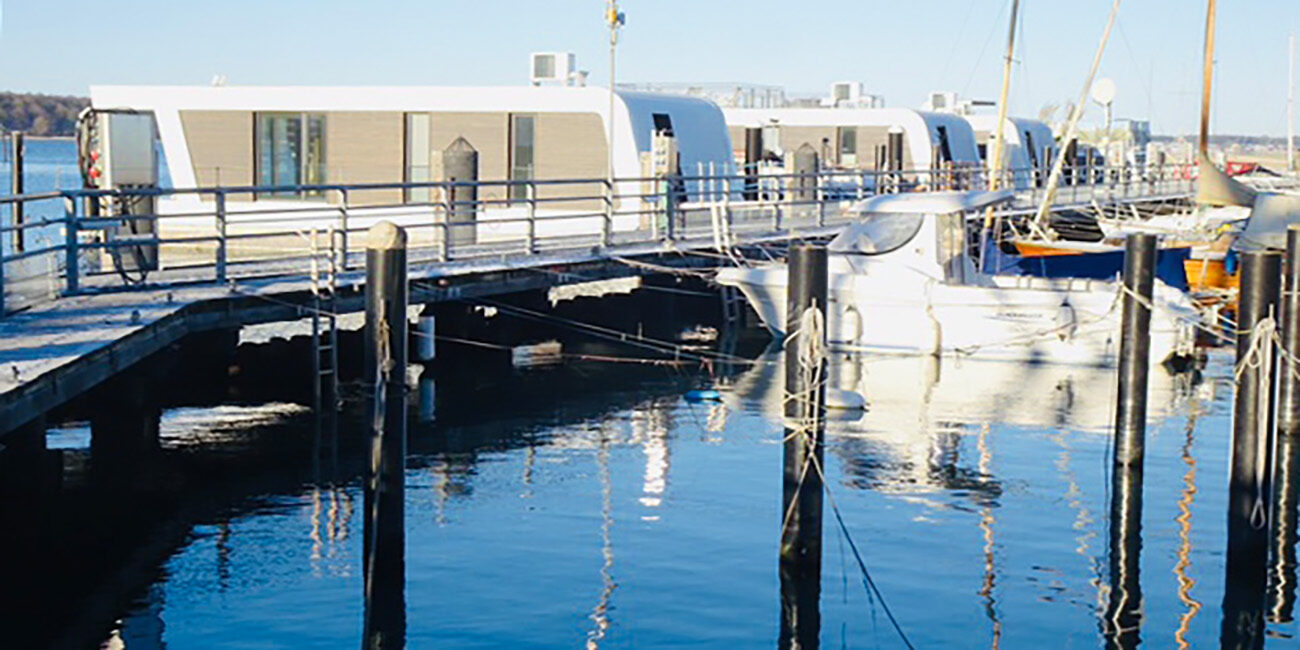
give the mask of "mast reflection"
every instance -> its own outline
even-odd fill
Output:
[[[1271,623],[1291,623],[1294,619],[1293,613],[1296,601],[1297,565],[1297,509],[1300,503],[1300,438],[1279,431],[1277,442],[1277,456],[1274,479],[1274,515],[1272,519],[1271,537],[1273,542],[1268,591],[1268,618]]]

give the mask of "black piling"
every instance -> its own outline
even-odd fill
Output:
[[[759,178],[758,174],[764,148],[761,128],[745,128],[744,168],[744,199],[751,201],[758,199]]]
[[[1280,331],[1282,350],[1279,355],[1276,442],[1277,459],[1274,465],[1273,488],[1273,513],[1271,520],[1270,536],[1272,543],[1271,563],[1268,575],[1268,619],[1275,623],[1288,623],[1294,620],[1297,574],[1297,546],[1300,511],[1300,369],[1300,314],[1300,225],[1288,229],[1281,303]]]
[[[1149,234],[1138,234],[1127,237],[1123,280],[1124,295],[1118,376],[1118,391],[1110,509],[1109,562],[1110,594],[1103,626],[1107,647],[1132,648],[1139,646],[1142,615],[1142,596],[1140,570],[1146,412],[1148,388],[1151,313],[1157,238]]]
[[[407,306],[406,232],[390,223],[382,222],[369,229],[366,256],[366,335],[365,356],[366,382],[371,394],[367,416],[371,453],[365,489],[364,574],[365,603],[363,649],[402,648],[405,640],[404,563],[404,463],[407,443],[406,430]]]
[[[20,131],[11,132],[11,195],[17,196],[25,192],[24,176],[25,140],[24,133]],[[21,202],[12,202],[11,207],[11,225],[16,228],[22,225],[25,221],[24,206]],[[25,252],[25,230],[20,229],[13,232],[13,243],[15,252]]]
[[[790,248],[788,267],[789,274],[785,348],[786,382],[784,414],[786,425],[783,461],[783,498],[780,554],[781,598],[782,611],[780,646],[785,647],[816,648],[819,631],[819,602],[823,512],[822,479],[825,409],[825,333],[827,294],[827,251],[822,247],[798,243]]]
[[[1271,487],[1272,417],[1271,400],[1277,375],[1261,376],[1260,364],[1271,366],[1273,351],[1270,341],[1257,340],[1256,330],[1261,321],[1275,317],[1278,309],[1281,257],[1277,252],[1252,252],[1242,253],[1236,349],[1239,368],[1234,413],[1228,508],[1228,532],[1221,642],[1222,647],[1262,647],[1265,632],[1263,610],[1265,597]]]
[[[1116,466],[1136,465],[1141,471],[1144,455],[1149,370],[1151,309],[1155,274],[1157,237],[1150,234],[1134,234],[1127,237],[1123,278],[1122,324],[1118,374],[1118,401],[1116,415],[1116,442],[1114,450],[1114,461]]]
[[[1279,327],[1282,346],[1286,353],[1280,356],[1278,367],[1279,386],[1278,390],[1277,427],[1279,434],[1292,436],[1300,434],[1300,363],[1296,362],[1300,348],[1300,225],[1293,225],[1288,229],[1283,284],[1283,292],[1280,299],[1280,310]]]

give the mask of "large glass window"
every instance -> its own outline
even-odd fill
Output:
[[[533,180],[535,176],[535,117],[530,115],[512,115],[510,133],[510,180],[515,181]],[[514,200],[523,200],[527,198],[527,187],[523,185],[512,185],[510,191],[510,198]]]
[[[406,113],[405,138],[405,181],[409,183],[429,182],[432,178],[431,165],[431,144],[430,140],[431,118],[430,113]],[[407,188],[406,193],[406,202],[429,202],[431,198],[431,188],[427,187]]]
[[[258,113],[256,123],[256,148],[257,184],[264,186],[283,186],[316,185],[326,183],[324,133],[324,115],[308,113]],[[320,190],[302,192],[284,191],[262,193],[261,196],[320,196]]]

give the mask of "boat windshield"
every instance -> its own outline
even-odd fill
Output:
[[[902,247],[912,240],[920,230],[926,215],[918,213],[876,213],[863,215],[862,219],[849,226],[832,240],[828,246],[828,250],[834,252],[868,255],[879,255],[889,253]]]

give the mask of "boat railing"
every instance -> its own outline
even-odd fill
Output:
[[[173,188],[84,189],[0,197],[0,215],[21,204],[24,220],[0,227],[0,315],[66,296],[193,283],[227,283],[249,279],[304,275],[325,259],[343,273],[361,268],[364,254],[357,236],[379,220],[390,220],[408,229],[412,264],[446,264],[527,257],[544,253],[570,257],[613,256],[633,246],[641,251],[723,247],[785,237],[813,235],[848,220],[852,202],[883,193],[980,190],[989,187],[990,175],[983,169],[946,165],[936,169],[880,170],[826,169],[806,174],[729,168],[715,173],[615,179],[546,179]],[[1137,175],[1119,170],[1091,169],[1079,175],[1097,182],[1073,184],[1059,195],[1060,204],[1081,203],[1190,192],[1189,182],[1163,170]],[[1017,188],[1016,206],[1042,199],[1034,170],[1004,170],[1001,186]]]

